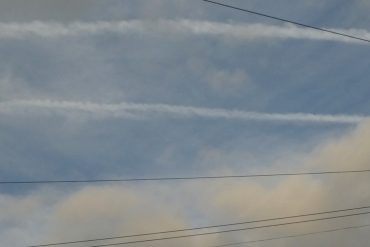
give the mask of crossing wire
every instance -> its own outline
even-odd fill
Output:
[[[0,185],[13,185],[46,184],[54,184],[77,183],[98,183],[121,182],[129,182],[162,181],[168,181],[203,180],[226,179],[249,178],[262,178],[288,176],[298,176],[321,175],[337,175],[342,174],[369,173],[370,169],[366,169],[362,170],[357,170],[335,171],[328,171],[310,172],[288,173],[262,174],[231,175],[210,176],[178,177],[169,177],[147,178],[133,178],[111,179],[99,179],[77,180],[40,180],[18,181],[0,181]]]
[[[39,245],[27,246],[30,247],[39,247],[52,246],[82,243],[99,241],[110,240],[137,237],[164,234],[181,232],[188,231],[200,230],[214,228],[233,226],[246,224],[259,223],[269,221],[281,220],[302,217],[314,216],[319,215],[336,213],[350,211],[366,209],[370,209],[370,206],[363,206],[361,207],[351,208],[319,212],[313,213],[309,213],[297,215],[289,216],[278,217],[265,219],[255,220],[224,224],[215,225],[199,227],[188,228],[171,230],[154,232],[148,233],[135,234],[120,236],[100,238],[72,241],[53,243]]]
[[[271,19],[277,20],[283,22],[288,23],[307,28],[313,29],[319,31],[328,33],[348,38],[366,42],[370,43],[370,40],[363,38],[331,30],[318,27],[306,24],[301,23],[283,18],[278,17],[254,11],[247,9],[234,6],[214,1],[208,0],[204,0],[202,1],[206,2],[224,7],[233,9],[260,16]]]
[[[340,231],[356,229],[364,228],[366,227],[370,227],[370,223],[366,225],[352,226],[348,227],[338,228],[320,231],[306,233],[300,234],[292,235],[277,237],[263,239],[247,241],[242,242],[230,243],[217,245],[211,246],[214,247],[224,247],[231,246],[244,245],[248,244],[255,243],[270,241],[277,240],[294,238],[320,234],[329,233]]]
[[[191,237],[211,235],[223,233],[237,232],[250,230],[267,228],[283,226],[297,224],[327,220],[343,218],[370,214],[370,210],[366,212],[356,213],[329,217],[312,219],[306,220],[287,222],[267,225],[258,226],[241,228],[222,230],[210,232],[200,233],[188,234],[173,236],[166,237],[154,238],[140,240],[136,240],[107,244],[103,244],[88,246],[91,247],[99,247],[114,246],[141,243],[159,241],[165,240],[185,238]],[[27,246],[30,247],[51,246],[49,243],[44,245],[37,245]]]

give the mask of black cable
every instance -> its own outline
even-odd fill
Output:
[[[129,244],[148,242],[158,241],[165,240],[182,238],[198,236],[212,235],[214,234],[225,233],[243,231],[257,229],[273,227],[289,225],[301,223],[313,222],[317,221],[333,219],[341,218],[360,215],[369,214],[370,214],[370,212],[362,212],[364,213],[359,213],[346,215],[336,216],[331,217],[314,219],[310,220],[299,221],[283,223],[268,225],[252,227],[235,229],[226,230],[218,231],[203,233],[193,234],[183,235],[171,237],[156,238],[152,239],[140,240],[117,243],[88,246],[91,247],[98,247],[113,246]]]
[[[53,246],[71,244],[90,242],[99,241],[119,239],[134,237],[138,237],[145,236],[163,234],[180,232],[198,230],[213,228],[232,226],[239,225],[247,224],[264,222],[269,221],[289,219],[294,218],[312,216],[326,214],[357,210],[370,208],[370,206],[364,206],[362,207],[336,210],[330,211],[326,211],[314,213],[309,213],[291,216],[278,217],[274,218],[264,219],[249,221],[240,222],[225,224],[207,226],[181,229],[171,230],[156,232],[136,234],[120,236],[100,238],[84,240],[70,241],[66,242],[52,243],[39,245],[27,246],[30,247],[38,247]]]
[[[288,23],[316,30],[341,36],[345,37],[370,43],[370,40],[363,38],[358,37],[334,31],[305,24],[297,22],[282,18],[273,16],[258,12],[230,5],[214,1],[207,0],[203,0],[203,1],[217,5],[233,9],[238,10],[252,14],[268,18]]]
[[[199,236],[211,235],[223,233],[236,232],[249,230],[267,228],[271,227],[275,227],[289,225],[303,223],[313,222],[325,220],[335,219],[348,217],[361,215],[370,214],[370,210],[369,212],[356,213],[352,214],[342,215],[323,218],[319,218],[307,220],[289,222],[267,225],[266,225],[251,227],[232,229],[216,231],[203,233],[188,234],[184,235],[173,236],[169,237],[155,238],[141,240],[137,240],[108,244],[104,244],[89,246],[90,247],[98,247],[113,246],[140,243],[157,241],[183,238]],[[51,246],[49,245],[34,245],[32,246],[27,246],[30,247]]]
[[[328,233],[346,230],[363,228],[368,227],[370,227],[370,224],[366,225],[354,226],[339,228],[334,229],[319,231],[301,234],[291,235],[278,237],[270,238],[255,240],[247,241],[243,242],[231,243],[224,244],[212,246],[213,247],[222,247],[231,246],[248,244],[253,243],[264,242],[268,241],[286,239],[300,237],[319,234]]]
[[[319,175],[332,175],[336,174],[359,173],[366,173],[370,172],[370,169],[363,170],[358,170],[336,171],[309,172],[293,173],[288,173],[266,174],[261,174],[239,175],[232,175],[210,176],[206,176],[184,177],[171,177],[149,178],[138,178],[116,179],[102,179],[80,180],[48,180],[26,181],[0,181],[0,185],[11,184],[49,184],[72,183],[95,183],[118,182],[123,182],[158,181],[184,180],[194,180],[217,179],[247,178],[269,177],[290,176],[296,176]]]

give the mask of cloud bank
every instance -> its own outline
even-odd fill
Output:
[[[256,219],[321,211],[329,209],[340,209],[368,205],[370,200],[368,175],[355,175],[319,177],[312,176],[297,178],[282,178],[272,184],[266,180],[243,180],[224,182],[214,182],[211,187],[209,182],[165,184],[126,186],[114,185],[88,186],[57,196],[51,196],[54,201],[51,207],[44,198],[53,195],[53,191],[41,191],[25,197],[0,195],[0,205],[8,215],[0,218],[0,220],[11,222],[6,231],[0,232],[2,243],[23,246],[32,243],[42,243],[85,239],[155,231],[228,222],[236,222],[242,219]],[[327,140],[310,153],[301,158],[310,164],[306,167],[326,169],[337,167],[348,169],[360,169],[367,168],[370,161],[369,147],[370,143],[370,122],[366,121],[354,130],[341,137]],[[224,243],[250,240],[274,236],[280,236],[356,225],[369,224],[369,216],[353,217],[352,218],[269,229],[211,236],[151,243],[155,246],[171,246],[175,244],[181,246],[211,246]],[[281,247],[302,246],[307,247],[323,243],[340,247],[350,246],[361,247],[367,239],[367,230],[355,230],[273,242],[275,246]],[[37,215],[43,215],[42,224],[50,227],[36,228],[32,223]],[[106,241],[103,243],[110,243],[118,241]]]
[[[55,22],[47,22],[35,21],[28,23],[0,23],[0,39],[23,39],[28,37],[57,38],[65,36],[88,35],[95,35],[107,33],[126,34],[139,33],[180,34],[203,35],[244,41],[249,40],[272,39],[297,39],[320,40],[327,40],[341,42],[348,42],[359,43],[359,41],[344,37],[305,28],[301,28],[293,25],[284,25],[280,26],[263,24],[250,24],[198,21],[184,19],[180,20],[165,20],[151,21],[133,20],[110,22],[105,21],[91,22],[76,22],[68,24],[64,24]],[[367,30],[359,29],[330,29],[330,30],[360,37],[366,39],[370,39],[370,34]]]
[[[321,123],[344,124],[356,124],[366,119],[366,116],[354,115],[332,115],[301,113],[270,113],[252,112],[237,110],[231,110],[216,108],[193,107],[188,106],[161,104],[144,104],[123,102],[116,104],[105,104],[86,102],[62,101],[40,100],[31,100],[29,101],[22,100],[18,101],[10,101],[0,103],[0,112],[5,113],[15,113],[29,110],[33,111],[38,110],[44,110],[67,113],[80,112],[97,116],[114,117],[125,117],[129,116],[148,117],[162,115],[169,117],[202,118],[247,121],[287,122],[304,123]]]

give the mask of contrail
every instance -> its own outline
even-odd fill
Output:
[[[176,34],[181,35],[185,34],[200,35],[205,35],[222,38],[242,41],[266,39],[298,39],[321,40],[326,40],[342,42],[352,42],[361,43],[345,37],[340,37],[331,34],[287,24],[282,26],[262,24],[251,24],[199,21],[185,19],[175,20],[164,19],[155,21],[129,20],[110,22],[105,21],[93,22],[76,22],[65,24],[54,22],[46,22],[36,21],[28,23],[0,23],[0,39],[21,39],[30,37],[57,38],[65,36],[88,35],[96,35],[108,33],[123,34],[141,33],[142,34],[148,33],[157,34]],[[362,29],[328,29],[333,31],[346,33],[350,35],[355,35],[364,38],[370,39],[370,32]]]
[[[104,104],[88,102],[62,101],[44,100],[21,100],[17,101],[9,101],[0,103],[0,113],[7,113],[28,112],[32,113],[36,111],[44,110],[63,113],[87,113],[96,116],[125,118],[127,116],[148,117],[197,118],[220,119],[230,120],[249,121],[285,122],[304,123],[321,123],[344,124],[356,124],[367,118],[366,116],[356,115],[332,115],[322,114],[300,113],[272,113],[254,112],[216,108],[195,107],[189,106],[162,104],[147,104],[123,102],[115,104]]]

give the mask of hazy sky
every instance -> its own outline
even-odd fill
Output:
[[[293,26],[193,0],[0,0],[0,181],[180,176],[335,170],[368,169],[370,160],[370,123],[365,118],[370,115],[369,44]],[[370,205],[369,175],[356,175],[205,182],[177,182],[130,184],[27,186],[0,186],[0,246],[25,246],[33,244],[93,238],[246,220]],[[299,1],[277,0],[229,0],[230,4],[370,39],[370,1],[314,0]],[[247,240],[369,223],[368,216],[295,226],[153,243],[157,246],[210,246],[222,243]],[[258,246],[365,246],[369,241],[366,229],[258,244]]]

